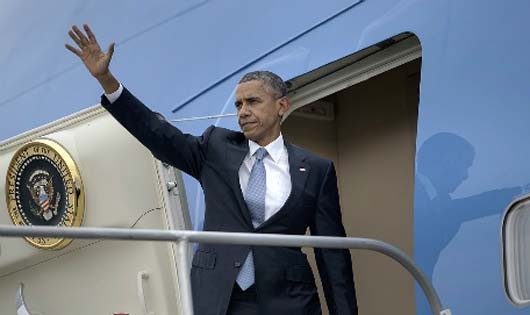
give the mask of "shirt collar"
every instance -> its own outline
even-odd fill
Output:
[[[266,146],[264,147],[267,151],[269,156],[272,158],[275,163],[278,163],[282,153],[285,147],[283,137],[281,133],[280,134],[274,141],[273,141]],[[257,143],[251,140],[247,140],[249,141],[249,155],[253,157],[254,154],[261,146]]]

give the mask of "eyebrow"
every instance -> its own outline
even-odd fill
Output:
[[[236,99],[234,103],[235,107],[236,106],[240,104],[241,104],[242,100],[244,100],[248,102],[251,101],[260,101],[263,99],[259,96],[250,96],[245,98],[240,99]]]

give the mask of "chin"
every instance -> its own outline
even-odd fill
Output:
[[[247,131],[242,131],[246,139],[248,139],[253,140],[252,133]]]
[[[249,134],[245,134],[245,137],[250,140],[259,144],[260,138],[256,137],[255,135]]]

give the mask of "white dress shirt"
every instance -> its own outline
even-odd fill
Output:
[[[118,99],[120,95],[121,95],[123,91],[123,87],[121,83],[120,83],[118,89],[112,93],[108,94],[104,94],[107,99],[111,104]]]
[[[266,185],[265,208],[265,221],[273,215],[278,212],[287,200],[291,192],[292,185],[289,170],[288,153],[284,143],[282,134],[272,142],[263,148],[267,149],[268,155],[263,159],[266,172]],[[244,196],[247,188],[251,171],[255,161],[254,154],[261,146],[252,140],[248,140],[249,144],[249,152],[244,159],[238,173],[241,190]],[[109,102],[112,103],[117,100],[123,91],[123,87],[120,82],[119,88],[115,92],[105,95]]]
[[[272,142],[263,148],[267,149],[268,154],[263,160],[266,172],[266,185],[265,208],[265,221],[273,215],[283,206],[291,192],[291,179],[289,171],[288,154],[287,150],[284,144],[283,136],[281,134]],[[239,171],[239,179],[241,191],[245,197],[251,171],[255,161],[254,153],[260,148],[260,145],[249,139],[249,152],[244,159]]]

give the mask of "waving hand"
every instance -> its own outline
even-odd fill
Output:
[[[109,65],[114,52],[114,43],[111,43],[106,53],[103,52],[96,38],[88,25],[84,24],[83,27],[86,33],[86,36],[75,24],[69,32],[69,35],[79,48],[76,48],[68,44],[65,45],[67,49],[79,57],[89,71],[102,85],[106,92],[113,92],[119,84],[109,71]]]

